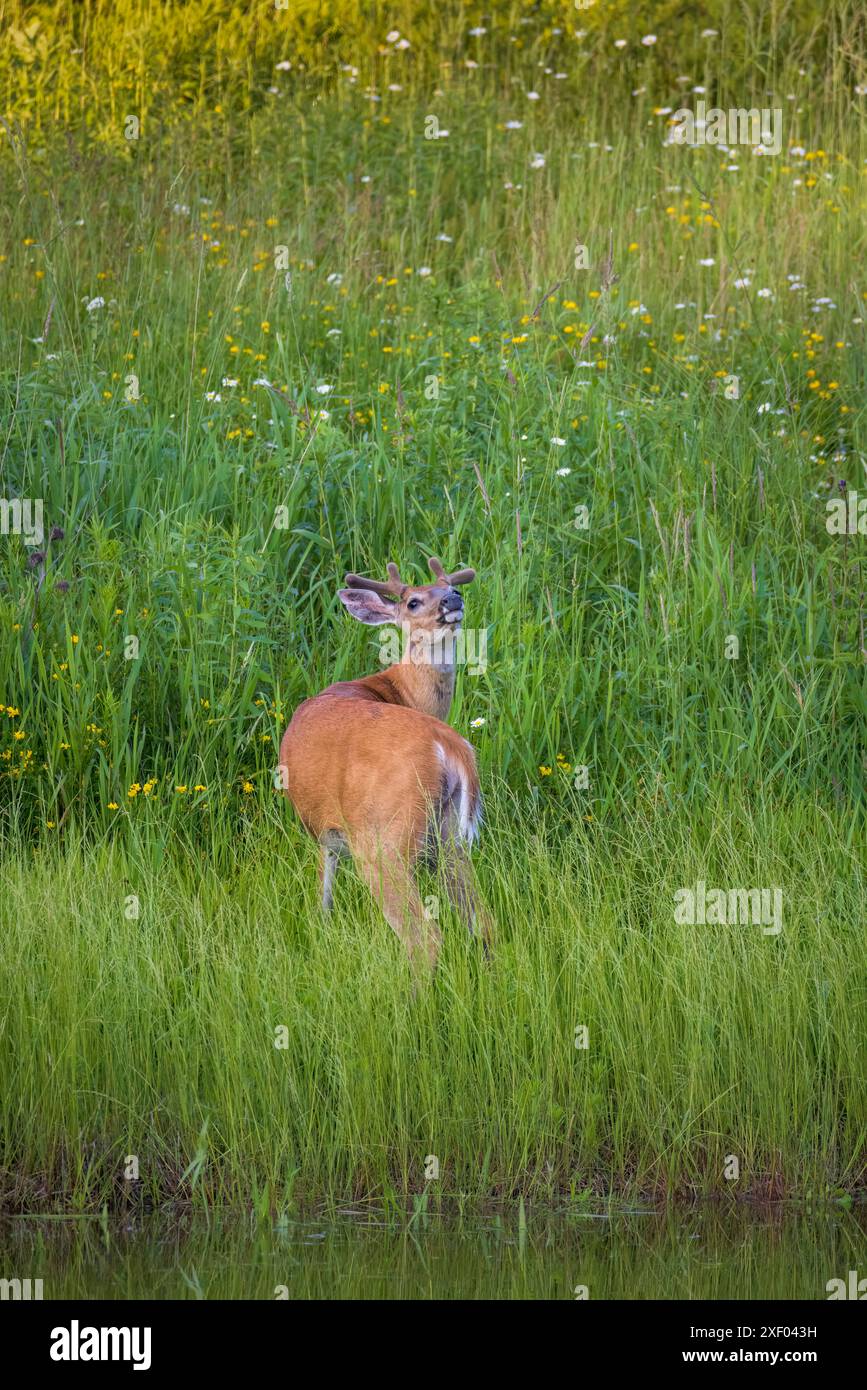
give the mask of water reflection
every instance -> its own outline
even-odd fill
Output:
[[[327,1219],[291,1221],[276,1228],[224,1214],[210,1219],[154,1217],[126,1225],[94,1220],[13,1219],[0,1226],[0,1278],[43,1279],[43,1298],[274,1299],[283,1289],[290,1299],[573,1299],[582,1285],[591,1299],[825,1299],[827,1281],[856,1269],[867,1277],[867,1208],[800,1210],[787,1206],[751,1208],[707,1205],[656,1212],[557,1212],[509,1208],[468,1218],[420,1213],[414,1218],[393,1218],[375,1210],[334,1212]]]

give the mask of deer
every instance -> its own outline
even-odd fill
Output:
[[[473,568],[446,573],[438,557],[429,558],[432,584],[405,584],[395,563],[388,563],[386,582],[347,573],[338,597],[351,616],[365,625],[398,625],[406,636],[402,660],[374,674],[332,684],[297,707],[280,744],[280,766],[283,788],[305,830],[320,843],[321,906],[326,915],[332,908],[335,876],[341,859],[349,856],[408,955],[414,971],[424,978],[434,974],[443,934],[422,903],[415,877],[417,865],[441,863],[448,898],[472,935],[481,933],[486,956],[492,941],[492,922],[473,889],[469,858],[482,819],[482,800],[473,747],[446,722],[455,689],[455,640],[465,612],[458,588],[475,580]]]

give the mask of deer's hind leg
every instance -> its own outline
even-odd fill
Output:
[[[320,865],[321,903],[324,912],[330,912],[333,905],[333,887],[340,859],[349,853],[345,837],[339,831],[331,830],[325,832],[320,839],[321,854]]]
[[[321,850],[320,875],[322,910],[329,913],[333,906],[333,886],[339,862],[339,853],[323,845]]]
[[[449,899],[471,935],[481,934],[486,954],[490,953],[494,938],[494,921],[489,910],[481,899],[475,885],[468,841],[461,835],[458,809],[454,801],[448,800],[442,809],[439,827],[441,870]]]
[[[416,852],[413,846],[408,854],[406,844],[366,839],[352,844],[352,851],[356,866],[393,930],[406,949],[414,970],[421,974],[432,973],[436,966],[442,939],[437,923],[427,919],[414,877],[413,868]]]

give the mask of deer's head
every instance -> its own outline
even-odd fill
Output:
[[[339,597],[351,615],[361,622],[372,625],[393,624],[410,633],[410,644],[424,635],[429,639],[459,628],[464,616],[463,600],[457,587],[469,583],[476,577],[473,569],[462,569],[448,575],[437,557],[430,557],[429,566],[435,577],[433,583],[415,586],[405,584],[400,577],[397,566],[391,562],[387,567],[389,580],[382,582],[349,573],[345,578],[346,588],[339,592]]]

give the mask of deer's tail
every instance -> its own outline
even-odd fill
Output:
[[[468,742],[456,734],[447,741],[439,739],[435,745],[442,768],[443,781],[442,785],[443,803],[453,811],[456,830],[460,838],[470,844],[476,839],[482,819],[482,801],[474,751]]]

